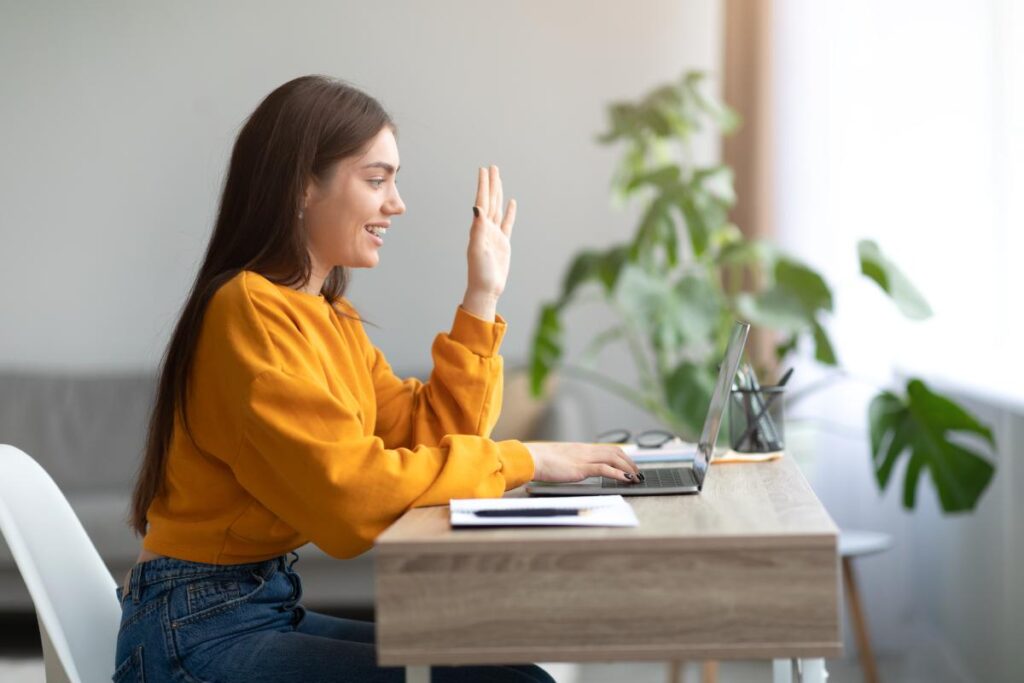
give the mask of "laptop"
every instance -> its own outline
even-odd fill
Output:
[[[702,490],[717,439],[727,399],[743,353],[750,325],[737,321],[733,328],[694,458],[692,467],[641,468],[645,480],[640,482],[627,482],[601,477],[591,477],[575,483],[559,483],[531,482],[526,489],[528,493],[535,496],[597,495],[604,494],[631,495],[652,495],[698,493]]]

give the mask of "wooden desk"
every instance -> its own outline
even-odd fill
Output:
[[[581,661],[741,659],[776,659],[775,680],[788,680],[792,660],[801,659],[805,681],[825,675],[823,658],[841,655],[838,608],[839,576],[837,529],[793,462],[787,457],[770,463],[713,465],[701,495],[630,497],[641,524],[630,529],[588,528],[450,529],[447,506],[411,510],[376,541],[376,607],[379,664],[410,666],[407,680],[429,680],[426,665]]]

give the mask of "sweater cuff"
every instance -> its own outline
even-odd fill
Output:
[[[514,440],[498,441],[499,453],[498,457],[502,464],[502,474],[505,480],[506,491],[516,488],[532,480],[534,473],[534,462],[531,454],[522,442]]]
[[[465,346],[475,354],[484,357],[496,356],[507,327],[505,320],[497,313],[493,322],[482,319],[470,313],[460,306],[458,306],[449,337],[453,340]]]

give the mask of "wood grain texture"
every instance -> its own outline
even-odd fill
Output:
[[[838,625],[838,565],[835,527],[794,464],[786,458],[772,463],[713,466],[701,495],[630,498],[641,524],[633,529],[548,528],[451,530],[446,506],[411,511],[379,538],[376,562],[378,657],[383,665],[663,659],[710,659],[835,656],[841,653]]]

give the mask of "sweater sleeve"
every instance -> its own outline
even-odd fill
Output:
[[[451,332],[437,335],[432,347],[433,369],[426,383],[414,378],[404,380],[396,377],[380,350],[372,346],[370,362],[377,400],[377,420],[375,431],[388,446],[436,445],[448,434],[489,436],[500,414],[503,388],[503,360],[498,351],[506,329],[506,323],[499,315],[493,323],[470,314],[460,306],[457,310]]]
[[[413,448],[388,448],[379,436],[364,434],[361,417],[315,382],[275,368],[261,373],[251,384],[241,447],[231,465],[238,482],[275,515],[334,557],[352,557],[368,549],[376,537],[410,507],[447,503],[453,497],[499,497],[507,489],[527,482],[533,475],[533,461],[525,446],[516,441],[496,442],[474,435],[447,435],[434,446],[420,445]]]

